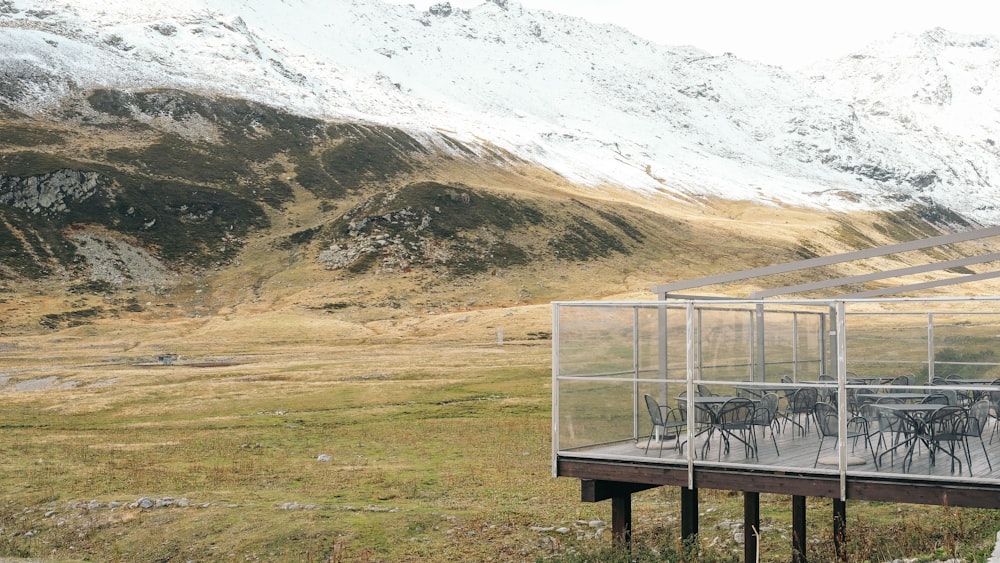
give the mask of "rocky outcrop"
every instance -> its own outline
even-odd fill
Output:
[[[167,286],[174,282],[174,276],[161,261],[133,241],[128,241],[112,233],[98,230],[83,230],[70,233],[67,237],[76,245],[77,253],[85,262],[89,279],[107,283],[114,287],[142,286],[147,287]]]
[[[99,194],[110,195],[111,181],[95,172],[84,172],[67,169],[60,169],[47,174],[25,177],[0,175],[0,203],[24,210],[35,215],[44,214],[67,213],[73,203],[85,201]]]

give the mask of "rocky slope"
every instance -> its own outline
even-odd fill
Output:
[[[466,11],[441,3],[426,12],[373,0],[329,3],[311,0],[277,4],[247,0],[191,0],[139,7],[121,0],[102,3],[100,11],[84,0],[4,0],[0,12],[0,102],[30,115],[57,110],[65,96],[97,88],[125,91],[167,88],[248,99],[314,118],[372,122],[421,135],[442,132],[487,160],[492,147],[558,173],[570,181],[593,188],[612,185],[648,194],[686,198],[711,196],[836,210],[898,210],[912,204],[942,204],[978,222],[996,223],[997,153],[994,145],[1000,94],[994,79],[1000,54],[996,38],[962,36],[935,29],[917,37],[903,37],[802,76],[730,56],[714,57],[696,49],[652,44],[623,30],[549,12],[534,12],[508,0],[491,0]]]

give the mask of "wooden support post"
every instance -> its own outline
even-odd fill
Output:
[[[837,556],[840,561],[847,561],[845,540],[846,536],[846,502],[837,498],[833,498],[833,504],[834,544]]]
[[[758,548],[760,524],[760,492],[744,491],[744,560],[748,563],[755,563],[758,559]]]
[[[681,524],[682,540],[686,542],[695,540],[698,534],[698,495],[697,488],[693,488],[681,487]]]
[[[632,527],[631,504],[631,493],[624,493],[612,496],[612,537],[615,544],[627,550],[631,551],[631,535]]]
[[[806,496],[792,495],[792,533],[793,563],[806,563]]]

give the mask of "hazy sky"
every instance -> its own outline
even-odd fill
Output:
[[[1000,35],[1000,4],[992,8],[992,2],[981,0],[841,0],[820,3],[801,0],[715,0],[510,0],[532,9],[542,9],[583,17],[596,22],[618,24],[643,37],[668,45],[693,45],[717,55],[730,51],[739,57],[792,68],[820,59],[844,56],[876,40],[887,39],[897,32],[921,32],[936,27],[963,33]],[[446,0],[386,0],[398,4],[411,4],[421,9]],[[448,0],[453,7],[467,8],[481,4],[485,0]]]

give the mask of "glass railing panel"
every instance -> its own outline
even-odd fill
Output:
[[[563,375],[586,375],[633,378],[636,368],[635,356],[636,344],[636,332],[633,307],[615,306],[561,306],[556,309],[558,316],[558,332],[554,335],[558,352],[558,374]]]
[[[1000,360],[992,357],[992,346],[1000,336],[1000,314],[985,310],[979,302],[969,313],[952,309],[931,314],[919,309],[920,302],[907,301],[847,311],[845,349],[836,354],[835,324],[825,315],[834,308],[826,302],[790,311],[792,306],[700,303],[689,331],[687,308],[654,303],[557,307],[555,420],[558,425],[556,449],[569,455],[686,465],[690,454],[696,467],[719,466],[796,471],[803,474],[862,475],[971,482],[1000,480],[1000,437],[993,436],[1000,405],[1000,385],[991,385],[1000,373]],[[981,429],[956,444],[953,458],[949,443],[942,449],[923,422],[940,409],[962,410],[967,429],[974,418]],[[727,401],[737,397],[750,400],[756,413],[776,397],[775,424],[742,428],[730,426],[719,414]],[[655,430],[644,396],[652,397],[664,416],[683,417],[685,425]],[[783,371],[794,365],[793,376]],[[999,464],[996,477],[991,462]]]

